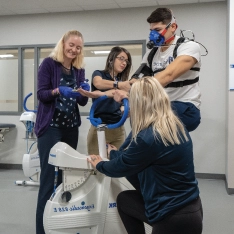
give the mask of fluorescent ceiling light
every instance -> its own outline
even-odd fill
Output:
[[[0,58],[5,58],[14,57],[14,55],[10,54],[3,54],[5,55],[0,55]]]
[[[107,54],[111,52],[109,51],[92,51],[92,53],[97,54]]]

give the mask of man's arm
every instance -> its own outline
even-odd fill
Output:
[[[178,56],[172,63],[167,66],[165,70],[162,71],[155,74],[154,76],[160,83],[163,87],[164,87],[175,80],[177,78],[192,68],[197,62],[197,61],[194,57],[186,55],[180,55],[182,56]]]

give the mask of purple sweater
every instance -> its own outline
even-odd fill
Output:
[[[56,97],[52,95],[52,90],[58,87],[61,77],[62,71],[61,67],[62,67],[61,63],[55,61],[50,57],[44,59],[39,68],[38,75],[38,84],[37,97],[39,101],[35,130],[37,137],[39,137],[46,131],[50,124],[54,113],[57,99]],[[85,78],[85,69],[76,69],[73,66],[77,82],[77,86],[79,87],[81,82],[84,82]],[[82,96],[77,98],[77,103],[82,106],[84,106],[87,104],[88,98]],[[78,126],[80,126],[81,122],[80,116],[79,115]]]

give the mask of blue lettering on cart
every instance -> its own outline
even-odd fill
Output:
[[[109,203],[109,208],[116,208],[117,206],[117,204],[115,203]]]
[[[37,157],[32,157],[31,160],[34,160],[39,158],[39,156],[35,156]]]
[[[82,201],[81,206],[77,206],[73,205],[70,207],[58,207],[54,208],[54,212],[67,212],[72,211],[85,210],[90,211],[90,210],[95,208],[94,204],[90,205],[85,205],[85,202],[83,202]]]

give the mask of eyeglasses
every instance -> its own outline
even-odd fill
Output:
[[[117,58],[122,62],[126,62],[127,65],[130,65],[130,62],[126,59],[123,57],[115,57]]]

